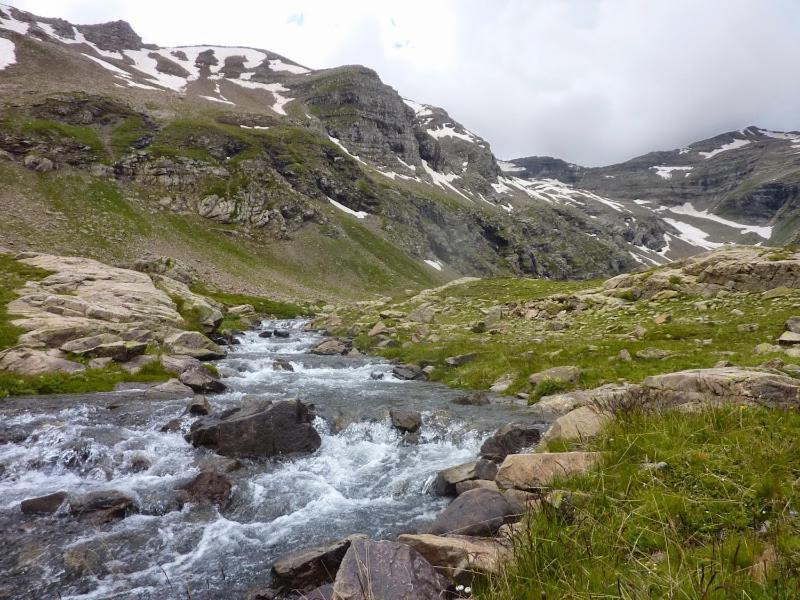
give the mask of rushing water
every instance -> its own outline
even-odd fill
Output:
[[[517,406],[497,404],[484,408],[451,404],[460,393],[437,384],[394,380],[389,363],[370,357],[322,357],[307,353],[321,338],[317,333],[303,331],[303,321],[267,321],[263,327],[291,330],[289,338],[259,338],[256,332],[246,333],[227,358],[217,363],[229,391],[209,398],[215,410],[235,406],[248,394],[275,399],[299,398],[316,406],[322,445],[315,454],[284,461],[243,461],[243,467],[231,473],[234,484],[231,502],[222,509],[190,503],[177,510],[174,490],[216,459],[212,451],[193,448],[180,434],[159,431],[167,421],[181,416],[184,433],[194,419],[184,414],[187,399],[147,400],[141,390],[74,396],[16,399],[0,405],[0,525],[3,551],[0,555],[0,598],[138,598],[243,598],[249,589],[268,583],[270,564],[285,552],[359,532],[379,539],[424,528],[447,503],[426,493],[437,471],[474,458],[483,439],[495,428],[514,419]],[[106,525],[90,525],[67,515],[27,516],[20,513],[20,501],[61,490],[76,494],[100,490],[117,490],[135,498],[140,513]],[[424,422],[419,443],[407,444],[390,425],[387,412],[392,406],[421,410]],[[290,361],[295,372],[272,370],[276,358]]]

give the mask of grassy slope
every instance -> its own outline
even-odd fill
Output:
[[[626,414],[595,441],[554,448],[599,450],[607,453],[604,466],[591,474],[558,481],[558,487],[585,495],[530,515],[515,548],[515,559],[500,578],[477,585],[477,598],[507,599],[650,598],[699,599],[736,598],[787,599],[800,595],[800,488],[797,481],[800,413],[736,407],[692,413]],[[661,470],[642,469],[642,463],[667,463]]]
[[[568,282],[503,278],[480,281],[448,288],[426,299],[438,310],[434,324],[399,328],[396,337],[401,347],[378,350],[374,348],[375,340],[362,333],[357,340],[361,347],[406,362],[428,361],[437,367],[432,378],[452,386],[485,389],[506,372],[515,375],[515,382],[507,393],[530,391],[526,376],[553,366],[576,365],[584,369],[580,385],[587,388],[621,380],[637,382],[649,375],[691,368],[710,367],[722,359],[743,365],[757,365],[774,355],[756,355],[753,348],[760,342],[773,342],[782,331],[785,319],[800,312],[800,289],[785,297],[768,299],[758,294],[735,294],[706,302],[706,311],[695,305],[703,299],[683,296],[669,300],[627,302],[620,307],[601,312],[591,309],[567,314],[562,318],[571,325],[566,331],[548,331],[543,320],[508,316],[501,321],[503,332],[497,335],[472,333],[469,325],[486,318],[480,310],[507,303],[518,303],[590,287],[592,282]],[[380,307],[364,313],[363,308],[340,311],[346,323],[338,330],[343,333],[356,321],[366,330],[379,319]],[[478,351],[477,360],[457,368],[447,367],[443,361],[446,357]],[[675,353],[672,357],[662,360],[637,358],[635,353],[645,349],[658,349]],[[437,342],[410,343],[412,333],[427,328],[441,339]],[[670,313],[672,321],[656,325],[653,317],[661,313]],[[648,330],[642,339],[635,338],[631,334],[639,324]],[[739,325],[757,325],[757,331],[745,333],[738,332]],[[618,355],[623,348],[633,355],[632,362],[621,360]],[[413,305],[401,301],[391,307],[405,312]],[[552,311],[560,311],[560,304],[553,302]],[[732,309],[742,310],[743,316],[733,314]],[[384,320],[389,326],[397,322]]]

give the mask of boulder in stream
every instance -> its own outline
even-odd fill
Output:
[[[404,380],[427,380],[428,377],[421,367],[411,364],[396,365],[392,371],[393,374],[396,378]]]
[[[180,382],[189,387],[195,392],[204,393],[218,393],[225,390],[226,386],[203,365],[200,365],[183,372],[179,376]]]
[[[404,433],[414,433],[419,430],[422,425],[422,417],[420,413],[416,411],[397,409],[390,409],[390,416],[393,427]]]
[[[333,598],[340,600],[442,600],[451,584],[445,577],[436,572],[432,565],[417,551],[409,545],[398,542],[388,541],[358,540],[352,542],[342,562],[335,580]]]
[[[89,519],[96,523],[104,523],[123,518],[137,511],[133,498],[115,490],[91,492],[70,500],[70,512],[76,516]]]
[[[67,498],[68,494],[64,491],[60,491],[40,497],[30,498],[22,501],[20,507],[23,514],[50,514],[55,513]]]
[[[225,456],[238,457],[271,457],[299,453],[314,452],[321,444],[321,438],[312,425],[313,415],[308,406],[299,400],[272,402],[268,400],[259,400],[248,405],[198,419],[192,426],[187,438],[194,446],[208,447]]]
[[[323,341],[316,345],[310,352],[317,355],[344,355],[352,349],[352,343],[348,341],[337,338],[331,338]]]
[[[333,583],[342,561],[353,540],[366,539],[364,535],[354,535],[331,543],[293,552],[283,556],[272,565],[273,584],[281,590],[292,591],[307,591],[323,585]]]
[[[209,502],[220,506],[224,506],[230,498],[232,487],[232,482],[230,477],[226,474],[212,470],[203,470],[196,477],[179,488],[184,491],[191,500],[198,502]]]
[[[428,532],[436,535],[451,534],[474,536],[492,536],[504,524],[518,520],[524,510],[515,502],[497,491],[485,488],[477,488],[465,492],[460,495],[437,517]]]

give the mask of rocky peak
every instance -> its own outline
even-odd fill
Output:
[[[88,40],[102,50],[116,52],[127,49],[132,50],[140,50],[143,46],[143,42],[141,38],[126,21],[119,20],[106,23],[87,25],[78,25],[77,28],[85,37]]]

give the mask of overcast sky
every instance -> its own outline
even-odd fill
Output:
[[[773,129],[800,130],[800,0],[299,0],[295,1],[119,0],[4,0],[17,7],[44,16],[60,16],[76,24],[122,19],[129,21],[145,41],[162,45],[214,44],[251,46],[272,50],[314,69],[358,62],[373,68],[405,97],[444,107],[454,118],[489,141],[499,158],[548,154],[586,165],[610,164],[656,149],[670,149],[713,135],[753,124]]]

